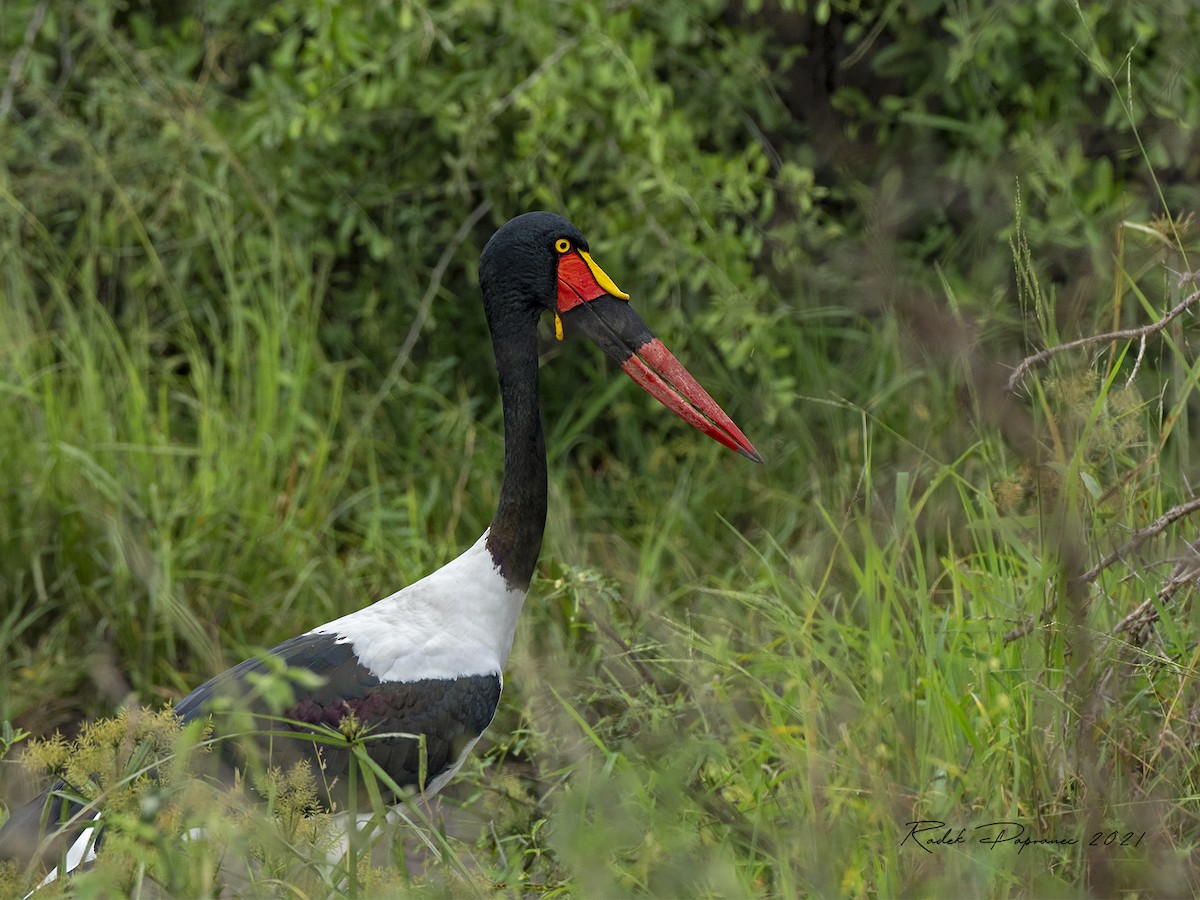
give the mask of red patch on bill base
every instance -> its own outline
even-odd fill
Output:
[[[587,264],[577,252],[569,252],[559,259],[557,271],[558,283],[557,309],[559,313],[564,313],[585,302],[593,300],[608,293],[598,282]]]

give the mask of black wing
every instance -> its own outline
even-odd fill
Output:
[[[303,668],[325,679],[315,690],[296,685],[294,702],[277,713],[283,719],[335,728],[351,712],[374,734],[400,733],[425,736],[425,785],[454,766],[467,747],[479,737],[494,716],[501,689],[499,674],[472,675],[449,679],[434,678],[403,682],[380,681],[360,663],[350,643],[338,643],[335,635],[310,634],[292,638],[269,651],[292,668]],[[286,766],[298,759],[310,759],[326,799],[344,807],[349,752],[304,738],[306,727],[259,719],[257,727],[275,732],[271,740],[259,739],[256,744],[272,765]],[[261,659],[250,659],[222,673],[188,695],[175,708],[184,721],[212,713],[219,734],[224,710],[241,708],[261,717],[267,713],[266,703],[255,694],[252,674],[266,674],[271,668]],[[421,749],[415,738],[396,737],[366,740],[369,755],[400,787],[420,786]],[[244,756],[224,754],[225,763],[239,764]]]
[[[349,643],[338,644],[331,635],[304,635],[278,645],[270,652],[291,667],[308,669],[326,680],[316,689],[296,688],[295,701],[276,715],[298,722],[336,727],[351,712],[375,734],[400,733],[425,736],[425,785],[451,769],[492,720],[502,687],[499,674],[472,675],[451,679],[424,679],[408,682],[381,682],[360,664]],[[218,734],[226,715],[250,712],[258,729],[278,733],[272,738],[258,738],[250,749],[238,741],[225,742],[218,758],[226,778],[232,768],[244,768],[247,752],[258,752],[269,765],[286,766],[304,758],[311,762],[325,801],[345,808],[349,752],[304,738],[307,728],[262,718],[268,713],[267,705],[255,692],[252,674],[266,674],[272,668],[260,659],[250,659],[211,679],[176,705],[176,712],[185,722],[212,713]],[[60,823],[77,814],[84,807],[53,793],[67,787],[60,780],[24,807],[15,810],[0,830],[0,860],[14,860],[24,865],[37,856],[49,868],[93,821],[82,821],[56,835],[43,854],[36,853],[40,841]],[[367,741],[368,753],[401,788],[420,786],[421,754],[418,739],[395,737]]]
[[[12,811],[9,818],[0,829],[0,862],[11,861],[23,867],[36,860],[45,871],[53,867],[71,845],[92,825],[91,816],[59,830],[39,853],[42,841],[62,824],[76,817],[85,807],[57,793],[67,791],[67,784],[62,781],[56,781],[36,798],[25,805]]]

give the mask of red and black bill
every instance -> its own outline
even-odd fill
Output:
[[[655,336],[627,302],[628,295],[621,292],[585,251],[573,249],[560,257],[558,268],[558,303],[556,314],[568,327],[580,330],[598,344],[642,388],[691,425],[731,449],[756,462],[763,462],[761,456],[737,426],[664,345]]]

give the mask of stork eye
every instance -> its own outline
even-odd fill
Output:
[[[561,254],[569,252],[572,246],[570,241],[565,238],[559,238],[555,244],[555,250]]]

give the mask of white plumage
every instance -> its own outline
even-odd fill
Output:
[[[527,592],[508,587],[487,546],[488,530],[468,550],[435,572],[377,602],[308,632],[336,637],[338,644],[350,643],[359,663],[379,680],[404,682],[430,678],[453,679],[468,675],[501,674],[512,647],[518,618]]]

